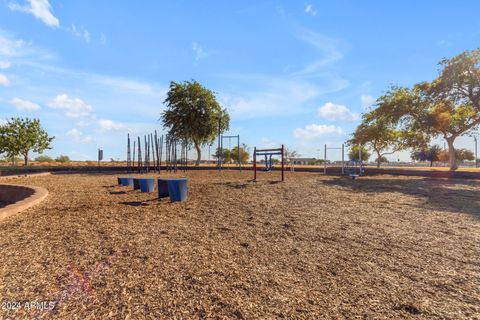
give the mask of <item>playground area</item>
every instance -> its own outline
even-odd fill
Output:
[[[2,295],[0,318],[111,318],[216,318],[251,319],[283,318],[288,319],[353,318],[438,318],[447,319],[476,318],[480,313],[480,184],[479,180],[433,179],[420,177],[365,176],[355,180],[316,173],[285,172],[285,182],[280,182],[280,172],[258,172],[256,183],[252,181],[253,171],[201,171],[162,173],[160,177],[188,177],[188,201],[172,203],[166,199],[159,200],[156,193],[143,193],[118,185],[116,174],[57,174],[16,179],[14,183],[39,186],[48,189],[49,197],[38,205],[0,223],[0,291]],[[11,303],[27,301],[54,303],[54,310],[14,309]],[[152,173],[141,176],[159,176]]]

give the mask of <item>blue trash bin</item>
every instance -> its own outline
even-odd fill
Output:
[[[168,191],[172,202],[182,201],[186,201],[187,199],[187,178],[179,178],[177,179],[169,179],[168,182]]]
[[[134,178],[133,180],[133,184],[134,190],[136,190],[140,189],[140,185],[139,180],[141,179],[137,178]]]
[[[131,177],[123,177],[125,178],[121,178],[120,177],[121,181],[122,186],[133,186],[133,178]]]
[[[155,189],[155,179],[153,178],[140,178],[139,180],[138,178],[140,189],[143,192],[153,192]]]
[[[164,198],[169,196],[168,187],[168,180],[170,179],[159,179],[157,180],[158,186],[158,198]]]
[[[123,184],[121,182],[121,178],[119,177],[117,177],[117,181],[118,185],[119,185]]]

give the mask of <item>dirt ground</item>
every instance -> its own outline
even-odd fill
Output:
[[[279,172],[262,173],[258,182],[251,182],[252,173],[229,171],[195,171],[176,175],[189,177],[189,199],[183,203],[170,203],[168,199],[157,200],[156,193],[142,193],[115,184],[117,175],[63,174],[18,179],[15,183],[42,186],[49,190],[50,196],[39,205],[0,223],[0,319],[40,318],[45,319],[193,319],[197,318],[268,319],[390,319],[395,318],[480,319],[480,182],[474,181],[378,176],[351,180],[311,173],[286,173],[286,181],[278,184]]]

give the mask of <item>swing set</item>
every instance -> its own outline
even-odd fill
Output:
[[[271,149],[260,149],[254,148],[253,161],[254,177],[253,181],[256,181],[257,173],[257,156],[264,156],[265,158],[265,171],[272,171],[273,169],[273,165],[272,156],[277,155],[281,155],[281,181],[284,181],[284,145],[282,145],[281,148]]]

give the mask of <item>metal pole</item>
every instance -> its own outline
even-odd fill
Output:
[[[344,144],[342,144],[342,175],[344,175],[345,168],[344,153]]]
[[[254,147],[254,155],[253,159],[254,175],[254,181],[256,181],[256,147]]]
[[[241,170],[241,164],[240,160],[241,162],[240,150],[239,135],[237,137],[237,145],[238,161],[238,165]]]
[[[477,150],[477,137],[475,136],[474,135],[473,140],[475,140],[475,168],[478,168]]]
[[[220,144],[221,136],[221,118],[219,118],[218,133],[218,140],[217,157],[217,165],[219,170],[221,169],[220,166],[220,148],[221,142]]]
[[[284,146],[282,143],[281,150],[282,154],[281,155],[281,179],[283,183],[284,180]]]
[[[327,160],[327,144],[325,144],[324,149],[324,173],[326,176],[327,166],[326,162]]]

